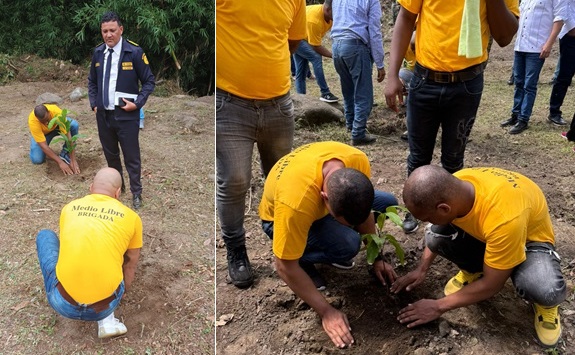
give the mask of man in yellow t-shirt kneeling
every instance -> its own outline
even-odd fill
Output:
[[[453,174],[438,166],[428,165],[415,169],[406,182],[403,191],[403,200],[413,216],[421,220],[430,222],[425,231],[426,246],[418,266],[415,270],[400,278],[392,285],[391,291],[397,293],[404,289],[408,291],[422,283],[435,257],[439,255],[456,264],[460,271],[448,281],[444,289],[445,297],[435,300],[422,300],[415,302],[400,310],[398,320],[409,328],[435,320],[449,310],[467,306],[490,298],[502,290],[509,277],[519,296],[532,304],[535,314],[534,325],[539,342],[547,347],[555,347],[561,334],[561,326],[558,305],[564,301],[567,295],[567,286],[562,273],[559,256],[555,250],[555,239],[548,206],[543,192],[532,180],[518,173],[498,168],[482,167],[463,169]]]
[[[119,201],[122,181],[119,172],[112,168],[104,168],[97,173],[90,188],[91,194],[68,203],[62,210],[60,218],[60,238],[52,230],[44,229],[39,232],[36,239],[39,262],[43,276],[48,302],[55,311],[67,318],[89,321],[98,321],[98,337],[105,338],[123,334],[127,332],[126,326],[114,317],[114,311],[118,306],[124,292],[129,290],[134,279],[142,245],[142,222],[138,215]]]
[[[56,162],[65,175],[80,174],[79,166],[76,160],[74,152],[68,152],[64,146],[59,155],[50,149],[49,145],[52,140],[61,133],[66,134],[70,139],[78,133],[79,126],[77,121],[70,118],[66,118],[70,123],[70,132],[60,132],[59,126],[55,125],[50,129],[48,127],[49,123],[55,116],[59,115],[62,111],[57,105],[51,104],[40,104],[35,107],[28,117],[28,124],[31,135],[30,144],[30,151],[29,155],[30,159],[33,164],[40,164],[44,163],[47,157]]]

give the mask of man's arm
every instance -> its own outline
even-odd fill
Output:
[[[492,36],[499,46],[504,47],[508,45],[512,40],[518,28],[518,19],[507,7],[504,0],[486,0],[486,4],[487,20],[489,27]]]
[[[394,111],[398,112],[397,102],[403,104],[403,85],[399,78],[399,71],[404,57],[410,42],[417,15],[409,12],[405,8],[401,7],[394,28],[391,45],[390,57],[388,73],[387,84],[384,91],[387,105]]]
[[[36,142],[40,147],[46,156],[48,157],[57,163],[59,167],[65,175],[73,175],[74,173],[70,166],[60,159],[58,155],[51,149],[49,147],[46,141],[42,142]]]
[[[316,53],[317,53],[323,56],[324,57],[332,58],[332,52],[328,49],[322,45],[317,46],[313,46],[312,44],[312,47]]]
[[[316,288],[313,282],[307,274],[299,265],[298,260],[285,260],[275,257],[276,268],[279,275],[286,283],[294,293],[316,311],[321,318],[324,329],[332,341],[337,347],[342,348],[353,343],[353,338],[350,331],[349,323],[346,316],[341,312],[330,305]]]
[[[424,299],[409,305],[401,310],[398,319],[401,323],[407,323],[408,328],[427,323],[438,318],[444,313],[450,310],[470,305],[489,298],[494,295],[502,289],[506,281],[511,275],[513,269],[505,270],[496,270],[484,264],[483,270],[484,276],[478,280],[464,287],[459,291],[438,300],[434,300]]]
[[[140,255],[141,248],[137,248],[133,249],[128,249],[124,255],[124,261],[122,266],[124,278],[125,287],[126,293],[130,288],[132,283],[135,277],[136,268]]]
[[[97,78],[97,73],[95,67],[96,60],[96,56],[95,52],[92,58],[88,80],[88,95],[92,112],[96,108],[97,102],[98,85]]]
[[[136,71],[138,78],[141,84],[141,89],[139,94],[134,105],[130,102],[126,102],[126,106],[122,108],[127,111],[132,111],[140,108],[144,106],[150,94],[154,91],[155,87],[155,78],[150,68],[146,55],[140,47],[134,47],[140,50],[135,52],[137,57],[133,59],[134,67]]]
[[[425,247],[421,258],[418,267],[414,270],[410,272],[406,275],[397,279],[391,286],[391,292],[396,293],[396,294],[403,290],[410,291],[424,280],[427,273],[430,267],[438,254],[433,253],[429,248]]]
[[[564,21],[560,20],[562,21],[557,21],[553,23],[552,31],[545,44],[544,45],[540,54],[540,58],[544,59],[548,57],[550,54],[552,48],[562,27],[563,27]]]
[[[300,42],[302,41],[300,40],[288,40],[288,42],[290,54],[294,54],[296,52]]]

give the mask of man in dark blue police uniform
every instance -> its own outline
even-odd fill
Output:
[[[104,43],[96,47],[93,54],[88,82],[89,96],[91,108],[96,114],[99,136],[107,162],[108,166],[117,169],[122,176],[122,169],[120,154],[120,146],[123,154],[125,166],[129,176],[131,190],[133,197],[133,208],[139,209],[142,203],[141,164],[139,142],[139,109],[145,105],[148,97],[153,91],[155,87],[155,79],[149,67],[149,63],[143,50],[136,44],[122,38],[123,27],[117,14],[113,12],[106,12],[101,19],[101,31]],[[122,189],[126,189],[122,177]]]

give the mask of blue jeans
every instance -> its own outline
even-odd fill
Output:
[[[109,305],[107,309],[100,312],[95,311],[87,305],[79,304],[72,304],[64,299],[56,287],[59,282],[56,276],[56,265],[58,260],[60,245],[57,235],[51,230],[44,229],[39,232],[36,239],[37,251],[40,267],[43,277],[48,302],[55,311],[64,317],[78,320],[93,321],[101,320],[112,314],[118,306],[125,290],[123,280],[120,286],[114,293],[116,297]]]
[[[422,78],[419,74],[415,73],[408,85],[407,108],[407,118],[408,138],[410,153],[407,159],[407,169],[408,175],[417,168],[431,163],[437,135],[440,125],[442,129],[441,146],[441,165],[448,171],[452,173],[459,170],[463,167],[465,149],[469,135],[474,124],[483,89],[483,73],[468,81],[453,83],[439,83]]]
[[[539,58],[540,53],[531,53],[515,51],[513,70],[515,86],[514,95],[514,101],[512,110],[512,114],[517,116],[518,119],[525,122],[529,121],[531,115],[537,92],[537,84],[539,80],[539,74],[546,59]]]
[[[33,164],[41,164],[45,162],[46,156],[39,145],[36,142],[32,136],[30,142],[30,151],[29,155],[30,159]],[[71,122],[70,131],[72,136],[78,134],[79,126],[77,121],[70,118],[66,119]],[[46,140],[46,144],[49,145],[53,138],[60,134],[59,128],[57,128],[45,135]],[[63,148],[65,148],[65,144]]]
[[[312,224],[308,233],[307,244],[303,255],[300,259],[300,263],[310,264],[321,263],[327,264],[348,261],[357,255],[360,249],[361,243],[361,235],[353,229],[338,222],[329,213],[328,215],[316,221]],[[398,204],[397,199],[390,193],[375,190],[375,196],[372,208],[375,211],[385,211],[386,208]],[[269,238],[273,240],[273,222],[267,221],[262,221],[262,228]]]
[[[296,52],[293,56],[295,65],[296,75],[295,84],[296,92],[300,94],[306,94],[306,78],[310,63],[312,64],[318,86],[319,86],[322,95],[331,93],[326,81],[325,76],[323,71],[322,56],[314,50],[312,46],[307,41],[303,40],[299,45]]]
[[[340,78],[341,87],[344,100],[344,113],[346,121],[346,127],[352,131],[352,139],[363,139],[366,134],[366,129],[367,121],[372,109],[373,103],[372,62],[370,50],[361,40],[355,39],[335,39],[332,46],[334,65],[337,72]]]
[[[528,242],[525,247],[526,255],[526,260],[514,268],[511,277],[512,281],[519,296],[528,301],[547,307],[555,306],[564,301],[567,295],[567,287],[561,271],[559,255],[554,251],[554,246],[548,243]],[[441,226],[442,230],[435,230],[439,233],[434,233],[427,229],[425,234],[426,246],[433,252],[453,262],[461,269],[471,273],[482,272],[486,245],[461,229],[452,225]],[[450,235],[456,233],[456,237],[452,239]]]
[[[217,183],[216,196],[216,203],[222,235],[228,250],[245,245],[244,215],[246,191],[250,188],[253,150],[255,142],[259,153],[263,173],[265,177],[277,161],[291,151],[293,143],[294,127],[294,110],[292,100],[289,93],[277,98],[266,100],[250,100],[237,97],[217,88],[216,95],[216,176]]]
[[[550,103],[550,116],[562,116],[561,108],[569,86],[570,86],[574,75],[575,75],[575,37],[566,35],[560,40],[560,55],[558,63],[559,71],[551,92]]]

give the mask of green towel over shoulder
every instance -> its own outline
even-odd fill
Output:
[[[460,35],[458,53],[459,56],[464,56],[467,58],[475,58],[480,57],[483,53],[481,33],[480,8],[480,0],[465,0],[460,31]]]

